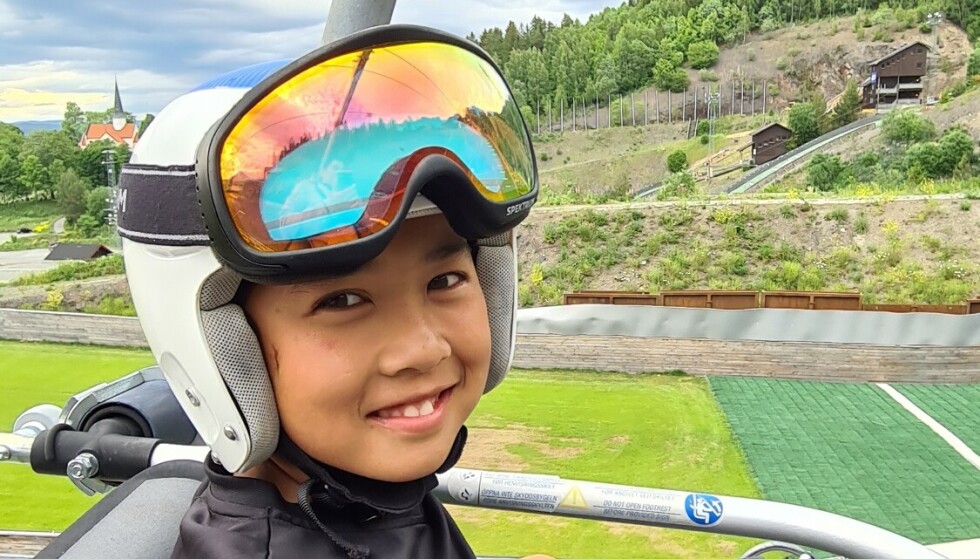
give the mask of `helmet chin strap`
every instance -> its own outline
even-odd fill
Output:
[[[467,437],[467,428],[462,426],[456,436],[450,452],[437,471],[418,479],[405,482],[389,482],[377,480],[354,474],[315,460],[295,444],[284,431],[280,432],[277,454],[288,460],[313,480],[315,489],[326,493],[335,510],[341,510],[353,505],[357,508],[368,508],[373,510],[373,514],[382,513],[396,514],[406,512],[419,505],[426,494],[435,488],[438,484],[435,473],[441,473],[453,467],[461,456]]]
[[[280,432],[277,452],[311,478],[299,486],[298,503],[306,515],[351,559],[362,559],[370,556],[370,549],[345,541],[328,526],[334,519],[344,523],[357,522],[367,522],[382,515],[404,513],[420,505],[425,495],[438,485],[435,473],[441,473],[453,467],[460,457],[467,438],[466,426],[461,426],[447,457],[437,471],[424,477],[406,482],[387,482],[368,478],[325,464],[314,459],[296,445],[284,431]]]

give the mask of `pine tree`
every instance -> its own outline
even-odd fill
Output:
[[[844,126],[856,120],[858,112],[861,108],[862,100],[855,81],[852,79],[847,82],[842,96],[834,110],[834,124],[838,127]]]

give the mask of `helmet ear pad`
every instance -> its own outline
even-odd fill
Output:
[[[280,429],[279,416],[268,372],[256,333],[246,316],[236,295],[242,279],[228,268],[222,268],[204,280],[200,300],[202,332],[223,381],[234,400],[249,432],[251,446],[247,459],[237,471],[246,470],[263,462],[271,456],[278,446]],[[515,236],[512,232],[476,241],[475,266],[487,306],[491,335],[491,357],[485,392],[489,392],[503,380],[511,364],[516,333],[515,320],[517,296]]]
[[[486,302],[491,334],[491,358],[485,393],[496,387],[505,377],[512,363],[516,334],[517,282],[516,231],[512,230],[506,233],[478,241],[475,262],[477,274]]]
[[[280,425],[274,394],[268,372],[257,336],[242,308],[234,298],[241,283],[241,278],[227,268],[222,268],[204,281],[201,293],[201,321],[202,331],[215,364],[241,415],[248,430],[251,443],[247,459],[237,471],[246,470],[265,461],[272,455],[278,444]]]

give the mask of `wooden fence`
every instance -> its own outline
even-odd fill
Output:
[[[564,304],[599,304],[646,305],[676,307],[725,309],[732,310],[759,308],[783,309],[830,310],[857,310],[906,313],[911,312],[924,312],[960,315],[980,313],[980,298],[957,305],[902,304],[863,304],[860,293],[832,292],[774,291],[665,291],[658,294],[623,291],[581,291],[564,295]]]

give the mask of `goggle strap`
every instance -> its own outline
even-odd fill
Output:
[[[115,204],[119,236],[141,243],[170,246],[207,246],[211,244],[197,196],[197,180],[194,166],[161,166],[130,164],[123,167],[117,189]]]

